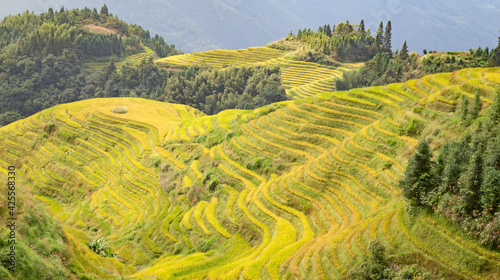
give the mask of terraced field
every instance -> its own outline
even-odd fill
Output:
[[[222,68],[232,66],[253,65],[259,63],[265,63],[270,60],[284,56],[286,52],[265,47],[250,47],[252,48],[237,50],[215,50],[191,53],[183,55],[178,55],[162,58],[155,61],[156,64],[162,66],[183,66],[198,65]]]
[[[280,67],[282,71],[282,83],[286,90],[288,95],[297,99],[315,95],[322,92],[334,90],[334,80],[342,75],[343,71],[347,71],[362,65],[350,65],[333,69],[325,67],[317,63],[288,60],[283,58],[287,52],[265,47],[256,47],[242,50],[216,50],[168,57],[156,60],[155,63],[160,66],[169,67],[184,67],[193,65],[223,68],[234,66],[255,65],[263,65]]]
[[[368,242],[379,239],[391,254],[405,255],[452,279],[499,279],[500,254],[486,250],[439,218],[424,214],[411,218],[397,183],[419,139],[401,133],[412,119],[416,118],[434,129],[424,130],[423,135],[433,135],[434,148],[446,138],[460,132],[455,125],[454,106],[462,94],[472,96],[479,86],[485,104],[491,104],[500,78],[500,68],[477,68],[429,76],[404,83],[339,92],[317,87],[313,97],[270,105],[253,111],[229,110],[210,117],[187,106],[124,98],[91,100],[60,105],[0,129],[1,180],[5,175],[8,164],[17,166],[22,177],[19,181],[27,185],[49,212],[63,225],[74,266],[83,273],[99,278],[160,279],[322,279],[341,278],[368,253]],[[97,256],[81,243],[97,237],[105,237],[124,261]],[[309,84],[308,76],[294,84],[294,70],[304,66],[292,61],[293,66],[283,70],[284,79],[289,81],[290,90]],[[323,79],[335,73],[316,69],[312,79]],[[117,106],[125,106],[129,111],[124,114],[112,113]],[[422,113],[416,113],[415,107],[422,107]]]
[[[147,59],[153,55],[153,53],[151,49],[147,47],[145,47],[145,51],[137,54],[131,55],[120,61],[116,61],[115,64],[117,71],[121,71],[121,65],[126,61],[132,64],[136,65],[140,63],[143,59]],[[109,64],[109,60],[105,60],[107,61],[95,62],[86,62],[82,64],[82,71],[88,72],[92,72],[101,71],[105,66]]]

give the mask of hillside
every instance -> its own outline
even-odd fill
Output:
[[[118,87],[121,78],[118,74],[123,68],[126,74],[138,81],[137,85],[129,82],[125,88],[130,92],[150,91],[157,86],[156,82],[161,84],[164,80],[154,81],[149,75],[159,69],[149,69],[153,59],[181,53],[173,45],[169,45],[158,35],[151,37],[149,32],[134,24],[127,23],[112,15],[104,4],[99,11],[87,8],[67,10],[63,8],[55,11],[51,8],[38,15],[27,11],[21,14],[7,16],[0,23],[0,100],[0,127],[19,119],[27,117],[58,104],[97,97],[120,96],[123,86]],[[148,77],[140,77],[141,72],[148,72]],[[147,85],[142,81],[148,79]]]
[[[370,241],[377,239],[385,246],[395,266],[417,263],[439,277],[450,279],[499,279],[500,253],[481,248],[475,241],[442,218],[426,212],[412,212],[398,187],[408,160],[422,136],[432,137],[431,148],[436,149],[446,140],[464,132],[454,111],[461,95],[472,97],[478,88],[484,105],[482,116],[494,99],[500,78],[500,67],[466,69],[450,73],[436,74],[398,84],[334,92],[320,89],[312,97],[276,103],[254,110],[228,110],[209,116],[187,106],[130,98],[93,99],[60,105],[0,128],[0,181],[6,181],[7,166],[16,166],[19,195],[30,196],[51,215],[45,219],[61,226],[66,247],[64,251],[68,272],[82,279],[121,277],[137,279],[235,279],[241,277],[248,279],[312,279],[341,278],[369,252]],[[104,237],[122,260],[97,256],[82,243]],[[44,260],[47,268],[59,262],[58,258],[33,249],[29,257]],[[40,268],[27,269],[29,264],[19,262],[18,278],[29,279],[23,274]],[[31,232],[17,238],[38,248]],[[49,236],[50,229],[41,233],[48,240],[61,240],[61,236]],[[25,209],[19,223],[32,223]],[[21,200],[21,210],[31,207]],[[2,211],[2,223],[8,214]]]
[[[287,95],[293,99],[308,97],[326,91],[332,91],[335,89],[334,80],[342,75],[342,73],[360,67],[363,63],[355,64],[342,64],[338,67],[322,65],[318,63],[289,59],[290,52],[275,49],[266,47],[253,47],[248,49],[238,50],[217,50],[179,55],[172,56],[155,60],[155,64],[161,67],[178,67],[183,68],[191,66],[212,67],[223,69],[234,67],[250,66],[257,67],[279,67],[281,74],[281,84],[286,90]]]

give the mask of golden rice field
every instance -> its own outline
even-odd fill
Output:
[[[221,68],[232,66],[253,65],[259,63],[265,63],[270,60],[284,56],[286,52],[266,47],[252,47],[247,49],[233,50],[213,50],[202,52],[198,52],[181,55],[170,56],[156,60],[155,63],[160,66],[187,66],[194,65],[207,66]]]
[[[99,279],[119,278],[132,279],[340,279],[368,253],[370,240],[379,239],[391,254],[416,259],[434,271],[442,271],[449,279],[499,279],[500,254],[486,250],[440,218],[426,214],[411,218],[397,183],[419,139],[399,133],[415,117],[428,125],[423,135],[433,135],[434,148],[445,139],[460,132],[453,125],[455,116],[451,113],[462,94],[472,96],[479,86],[486,107],[493,101],[500,76],[500,68],[477,68],[430,76],[404,83],[334,93],[329,79],[339,71],[299,62],[284,62],[283,78],[290,91],[309,85],[309,94],[296,94],[297,100],[273,104],[251,111],[229,110],[210,117],[188,106],[131,98],[94,99],[56,106],[30,117],[0,128],[0,179],[4,181],[7,165],[15,165],[19,170],[19,182],[23,182],[52,216],[62,224],[73,266],[83,273]],[[97,256],[81,242],[104,236],[123,261]],[[246,52],[262,52],[262,58],[236,51],[226,56],[253,64],[252,57],[263,60],[280,58],[277,50],[271,55],[260,47]],[[201,58],[196,54],[184,57],[171,57],[156,63],[184,63]],[[215,51],[203,63],[224,63],[216,60],[220,51]],[[117,107],[126,107],[126,113],[115,113]],[[421,114],[414,113],[415,106],[423,108]]]

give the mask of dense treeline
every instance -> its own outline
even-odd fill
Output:
[[[418,77],[417,76],[417,72],[413,71],[418,67],[418,55],[415,53],[410,54],[404,59],[397,55],[393,55],[386,53],[379,53],[371,60],[365,63],[365,65],[358,70],[349,72],[344,72],[341,79],[335,79],[335,86],[336,90],[348,90],[352,88],[356,88],[368,86],[373,86],[403,81]]]
[[[193,66],[183,70],[177,71],[158,68],[151,59],[142,62],[137,66],[126,63],[122,65],[121,73],[117,72],[113,62],[106,66],[101,73],[95,73],[86,80],[86,84],[82,89],[80,98],[99,97],[139,97],[180,104],[185,104],[198,109],[207,114],[214,114],[227,109],[251,109],[275,102],[283,101],[287,99],[285,91],[281,84],[280,71],[279,67],[233,67],[226,69],[205,69]]]
[[[28,57],[24,56],[16,59],[6,58],[0,55],[0,100],[0,125],[4,125],[21,118],[32,114],[60,103],[75,101],[81,99],[78,95],[85,84],[85,76],[80,73],[79,59],[72,51],[64,51],[63,54],[57,56],[50,54],[44,57]]]
[[[370,30],[365,28],[364,22],[362,19],[360,24],[351,24],[347,20],[331,27],[330,24],[319,27],[317,31],[309,29],[299,29],[296,34],[291,33],[283,40],[267,45],[280,49],[290,50],[298,47],[293,43],[298,41],[303,46],[308,46],[311,57],[317,57],[315,62],[326,62],[318,57],[325,56],[337,61],[365,61],[371,59],[378,53],[391,53],[391,36],[392,26],[390,21],[388,21],[384,32],[383,22],[381,22],[375,38],[372,36]],[[314,60],[309,58],[310,62]]]
[[[474,122],[476,128],[471,132],[467,132],[460,140],[447,142],[439,151],[435,161],[426,139],[420,142],[415,153],[409,161],[404,178],[400,183],[405,197],[414,205],[431,207],[434,211],[456,223],[478,239],[480,244],[492,248],[498,248],[500,243],[500,89],[491,108],[484,124],[478,120]],[[469,126],[472,121],[477,118],[482,106],[478,91],[471,105],[465,96],[459,109],[460,118],[463,126]]]
[[[153,38],[150,38],[150,35],[148,30],[143,36],[143,41],[144,45],[148,47],[154,51],[157,55],[159,57],[164,57],[177,54],[180,54],[180,52],[176,50],[174,45],[170,45],[165,42],[164,38],[156,34]]]
[[[37,15],[28,12],[18,15],[8,16],[0,22],[0,100],[0,125],[4,125],[58,104],[102,96],[119,96],[122,92],[126,94],[133,89],[137,92],[149,92],[156,86],[161,86],[166,78],[159,78],[160,73],[159,69],[146,62],[137,67],[125,65],[123,83],[114,71],[106,70],[104,75],[81,73],[81,62],[99,58],[113,57],[120,58],[144,50],[144,45],[150,47],[157,55],[162,57],[179,53],[173,45],[168,45],[158,34],[151,39],[149,32],[136,25],[128,24],[109,14],[105,4],[98,13],[96,9],[79,9],[54,11],[50,8],[48,12]]]
[[[214,114],[227,109],[253,109],[271,103],[288,100],[284,89],[281,85],[280,71],[280,67],[246,67],[233,67],[221,70],[214,69],[204,70],[195,67],[191,67],[172,76],[168,80],[163,94],[158,99],[173,103],[180,103],[189,105],[198,109],[208,114]]]
[[[336,80],[336,90],[347,90],[355,88],[371,86],[384,85],[391,83],[402,82],[412,79],[420,78],[426,75],[435,73],[450,72],[466,68],[475,67],[491,67],[500,65],[500,37],[499,40],[499,46],[490,52],[488,47],[484,48],[470,49],[469,52],[451,52],[441,53],[431,52],[427,55],[427,50],[424,50],[424,56],[420,57],[414,52],[409,55],[406,40],[400,51],[396,50],[394,53],[384,52],[376,54],[374,58],[369,61],[362,67],[356,71],[344,72],[342,78]]]

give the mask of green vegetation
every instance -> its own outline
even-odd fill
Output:
[[[498,134],[500,129],[500,89],[490,109],[487,118],[475,121],[471,133],[470,129],[459,141],[450,141],[445,143],[437,156],[436,161],[432,161],[432,154],[426,141],[421,141],[417,147],[417,151],[409,161],[404,178],[400,184],[403,189],[404,196],[416,205],[425,205],[432,208],[437,214],[442,215],[463,227],[468,233],[476,238],[479,244],[491,248],[500,248],[500,228],[498,222],[500,203],[500,164],[500,159],[498,149],[500,145]],[[477,118],[477,110],[481,108],[480,99],[475,98],[474,110],[472,116],[468,112],[468,99],[464,96],[460,109],[460,120],[468,124],[470,117]]]
[[[390,262],[387,258],[386,253],[386,249],[382,243],[377,240],[373,240],[368,244],[369,257],[365,256],[363,262],[352,269],[349,273],[351,279],[361,280],[382,279],[391,279],[396,280],[415,279],[426,280],[435,279],[428,271],[416,265],[399,267],[396,272],[391,267],[389,264]]]
[[[376,38],[370,35],[369,31],[365,29],[364,21],[362,19],[359,25],[348,23],[350,21],[342,22],[332,27],[329,25],[320,26],[317,31],[303,29],[299,29],[295,36],[292,32],[285,38],[279,41],[266,45],[270,47],[288,51],[296,51],[293,55],[293,59],[339,66],[338,61],[365,61],[371,59],[376,53],[387,52],[391,53],[391,24],[389,20],[384,34],[383,25],[381,21],[379,31]]]
[[[422,77],[429,74],[449,72],[472,67],[491,67],[500,65],[500,40],[498,47],[490,52],[487,47],[483,50],[480,46],[476,49],[472,49],[468,52],[433,52],[428,54],[424,49],[424,55],[420,57],[414,52],[408,55],[408,47],[405,41],[401,51],[396,50],[394,53],[386,52],[376,54],[374,58],[369,61],[357,71],[345,72],[340,79],[335,80],[335,85],[338,90],[347,90],[353,88],[369,86],[386,85],[391,83],[402,82]]]
[[[101,237],[90,242],[84,242],[84,243],[87,247],[98,255],[105,257],[118,257],[118,254],[112,252],[112,248],[106,246],[110,243],[105,243],[105,242]]]
[[[118,96],[122,89],[116,87],[121,78],[116,73],[114,66],[105,67],[103,75],[99,70],[92,73],[82,72],[81,64],[85,62],[88,68],[90,62],[100,61],[121,60],[131,56],[130,62],[124,61],[124,80],[134,74],[134,78],[123,89],[133,88],[136,93],[151,92],[156,85],[164,81],[154,77],[158,69],[145,68],[146,62],[138,66],[133,61],[134,54],[145,52],[145,46],[153,50],[158,57],[179,54],[174,46],[166,44],[162,38],[157,36],[150,38],[150,33],[136,25],[126,23],[107,13],[97,13],[97,10],[83,9],[66,10],[63,8],[59,11],[50,10],[39,15],[26,12],[21,15],[7,16],[0,24],[0,97],[3,101],[0,106],[0,125],[4,125],[58,104],[91,98],[97,96]],[[130,85],[135,81],[139,83]]]
[[[165,94],[155,99],[173,103],[187,104],[208,114],[214,114],[227,109],[252,109],[272,103],[288,100],[284,89],[281,85],[280,70],[278,67],[264,67],[260,68],[250,67],[242,67],[238,68],[234,67],[222,70],[211,69],[207,71],[196,67],[191,67],[183,71],[178,72],[166,81],[167,85],[164,90]]]

